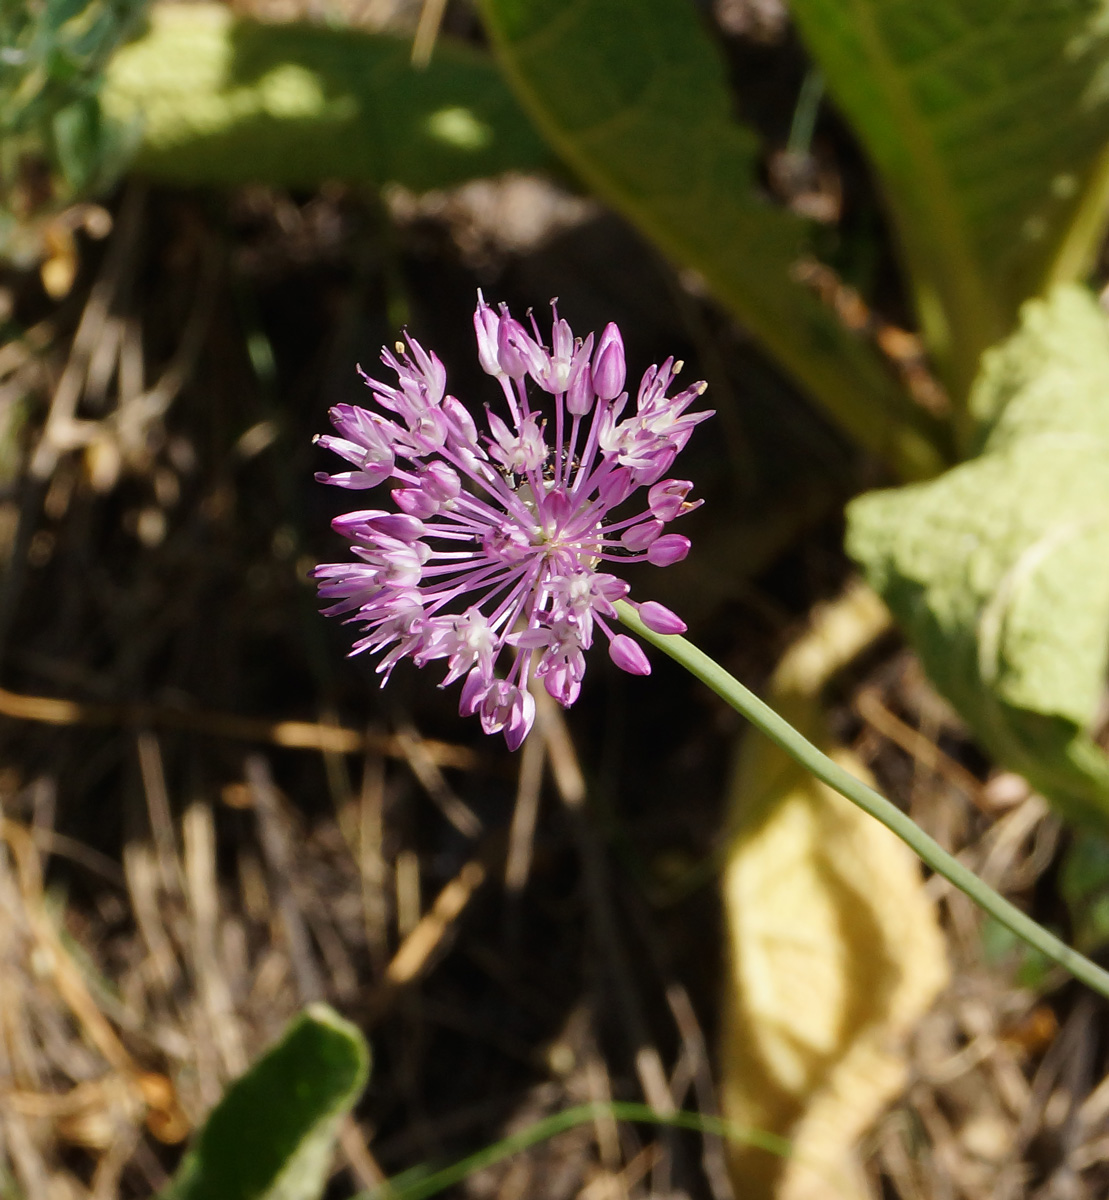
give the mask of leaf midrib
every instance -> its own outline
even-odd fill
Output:
[[[928,239],[939,251],[945,267],[931,276],[950,282],[944,293],[950,330],[950,370],[957,385],[957,394],[965,394],[981,351],[1003,332],[999,314],[982,278],[980,262],[967,235],[967,226],[927,124],[921,119],[911,94],[903,83],[906,73],[891,60],[868,0],[848,0],[860,35],[880,86],[888,98],[922,178],[915,191],[930,198],[926,209],[911,204],[914,213],[930,215]],[[909,248],[919,246],[925,254],[929,246],[906,228],[903,232],[912,267],[917,252]],[[904,190],[904,181],[897,179],[897,190]],[[966,263],[973,263],[973,271],[966,270]]]
[[[852,344],[845,333],[840,355],[827,350],[817,354],[803,329],[813,322],[816,304],[798,284],[782,283],[786,304],[756,288],[750,295],[742,279],[733,278],[714,256],[659,214],[617,174],[606,172],[589,146],[604,132],[611,132],[627,117],[625,112],[571,132],[545,104],[522,65],[534,55],[553,52],[555,27],[562,34],[580,12],[583,0],[572,0],[543,26],[511,34],[499,18],[498,0],[483,0],[480,6],[503,70],[521,104],[561,158],[593,190],[646,234],[666,256],[702,272],[716,293],[796,381],[819,401],[859,444],[890,460],[909,478],[929,477],[944,459],[931,423],[905,399],[873,351],[863,344]],[[772,205],[761,211],[737,198],[736,213],[773,219],[778,213]],[[794,217],[800,250],[805,225]],[[791,214],[780,213],[788,229]],[[728,112],[720,106],[717,117]]]

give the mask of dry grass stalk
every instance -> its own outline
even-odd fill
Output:
[[[92,704],[40,696],[21,695],[0,688],[0,716],[57,726],[133,726],[194,732],[212,737],[266,743],[286,749],[347,754],[370,753],[408,761],[412,743],[402,736],[367,733],[339,726],[291,720],[271,721],[223,713],[186,712],[165,706]],[[481,759],[469,748],[421,738],[418,743],[421,759],[439,768],[476,769]]]

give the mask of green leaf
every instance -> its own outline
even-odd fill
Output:
[[[356,1102],[367,1080],[370,1053],[360,1032],[322,1003],[310,1006],[289,1025],[281,1040],[236,1081],[211,1113],[162,1200],[314,1200],[323,1192],[339,1121]]]
[[[401,183],[415,190],[443,187],[510,169],[531,170],[550,164],[551,156],[486,55],[441,39],[431,65],[423,71],[410,66],[411,43],[399,38],[296,24],[268,25],[237,18],[223,5],[155,6],[147,35],[118,52],[109,65],[101,102],[105,115],[124,125],[141,118],[145,132],[135,167],[172,183],[225,185],[258,180],[276,185],[313,187],[328,179]]]
[[[91,190],[111,186],[122,163],[119,133],[102,129],[96,99],[106,61],[130,35],[141,14],[145,0],[71,0],[29,4],[0,0],[0,226],[0,253],[20,257],[20,244],[35,243],[34,221],[63,208]],[[32,176],[39,181],[29,194],[25,182]],[[16,223],[24,228],[8,232]]]
[[[1080,831],[1071,841],[1066,850],[1059,875],[1059,890],[1069,909],[1075,944],[1088,952],[1097,951],[1109,943],[1109,838],[1087,831]]]
[[[1109,828],[1109,761],[1088,734],[1104,692],[1109,649],[1109,328],[1093,296],[1074,285],[1059,285],[1046,300],[1026,304],[1018,333],[986,354],[970,399],[980,453],[930,483],[865,495],[848,506],[848,548],[902,624],[933,681],[995,757],[1019,771],[1073,817]]]
[[[82,194],[97,177],[105,160],[99,110],[94,100],[86,99],[71,103],[54,114],[52,128],[56,156],[66,182],[75,194]]]
[[[563,159],[590,187],[637,226],[676,262],[693,268],[790,373],[858,443],[890,458],[908,476],[919,477],[936,471],[939,459],[924,418],[899,391],[872,350],[848,332],[793,276],[807,248],[807,227],[799,218],[769,202],[758,183],[760,148],[756,135],[733,117],[734,102],[721,57],[701,27],[691,0],[482,0],[482,11],[504,68],[520,99]]]
[[[1054,964],[1046,955],[1030,946],[993,917],[986,915],[980,927],[980,942],[985,963],[994,968],[1008,967],[1017,986],[1032,991],[1043,990],[1049,981]]]
[[[824,68],[832,95],[854,126],[879,173],[900,238],[925,333],[957,399],[965,397],[983,350],[1012,331],[1020,304],[1052,283],[1079,276],[1102,233],[1109,163],[1109,11],[1101,0],[795,0],[790,9],[811,51]]]

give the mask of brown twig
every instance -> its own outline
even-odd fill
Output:
[[[470,838],[478,837],[482,830],[482,823],[472,809],[461,800],[447,782],[435,758],[429,751],[423,739],[411,725],[405,725],[398,729],[395,741],[409,766],[429,797],[447,820],[463,835]]]
[[[75,335],[66,367],[56,388],[41,436],[30,462],[30,476],[42,482],[51,476],[61,454],[82,442],[75,436],[77,407],[87,375],[89,363],[109,318],[110,308],[138,243],[145,192],[141,186],[132,184],[126,191],[114,234],[99,277],[91,291]]]
[[[416,31],[413,40],[411,54],[411,62],[414,67],[426,68],[430,63],[446,6],[446,0],[423,0]]]
[[[385,790],[384,760],[378,754],[367,754],[364,759],[362,783],[358,811],[357,859],[361,882],[362,903],[367,945],[375,967],[384,970],[388,948],[388,905],[386,894],[388,872],[383,851],[384,834],[383,825]]]
[[[975,806],[988,815],[995,815],[993,807],[983,798],[983,784],[968,770],[949,756],[931,740],[903,721],[887,708],[875,688],[864,688],[856,697],[855,706],[859,714],[876,732],[890,740],[929,770],[943,778],[968,798]]]
[[[159,743],[150,731],[141,731],[136,738],[136,747],[149,818],[163,889],[170,896],[184,896],[184,884]]]
[[[526,885],[531,865],[545,758],[545,742],[536,736],[525,741],[520,760],[518,789],[509,835],[509,843],[505,869],[505,887],[509,900],[518,897]]]
[[[41,866],[30,832],[20,824],[0,816],[0,840],[6,842],[14,858],[24,907],[31,931],[42,953],[42,961],[58,994],[82,1028],[88,1040],[127,1087],[149,1109],[148,1120],[152,1127],[171,1129],[174,1135],[170,1140],[181,1140],[189,1129],[170,1081],[163,1076],[144,1071],[132,1057],[96,1003],[80,970],[55,927],[45,907]]]
[[[217,944],[219,924],[219,895],[216,871],[216,839],[211,807],[198,801],[188,808],[182,819],[186,893],[191,917],[192,957],[197,976],[197,982],[212,1041],[219,1051],[226,1079],[235,1078],[246,1070],[247,1058],[229,987],[220,966]]]
[[[260,755],[250,755],[245,762],[245,776],[253,794],[260,839],[270,874],[270,884],[275,894],[301,1004],[323,999],[325,992],[323,980],[316,962],[306,925],[290,884],[294,861],[294,855],[280,809],[280,799],[266,760]]]
[[[165,706],[142,704],[100,704],[21,694],[0,688],[0,716],[58,726],[144,727],[180,730],[208,736],[266,743],[286,749],[348,753],[377,753],[393,759],[407,760],[406,751],[398,737],[337,726],[294,720],[275,721],[217,712],[189,712]],[[422,740],[422,748],[437,766],[468,770],[477,767],[482,759],[468,748],[432,740]]]
[[[568,813],[579,850],[592,917],[606,966],[614,983],[641,1088],[648,1105],[666,1115],[675,1111],[661,1057],[650,1037],[642,1004],[633,982],[633,976],[619,932],[607,883],[603,851],[584,813],[585,784],[562,713],[543,687],[533,688],[537,708],[536,727],[547,744],[557,789]]]
[[[717,1115],[716,1093],[705,1038],[688,993],[684,986],[675,979],[666,986],[666,999],[691,1066],[693,1086],[699,1112],[704,1115]],[[727,1168],[724,1146],[721,1137],[705,1132],[702,1137],[702,1166],[714,1200],[735,1200],[735,1194]]]
[[[31,835],[37,848],[51,855],[67,859],[82,866],[113,886],[122,889],[126,888],[126,877],[116,861],[78,840],[46,828],[32,827]]]
[[[374,1189],[386,1182],[387,1177],[370,1150],[358,1124],[352,1116],[348,1115],[340,1122],[338,1139],[341,1151],[352,1173],[364,1189]]]
[[[486,869],[479,861],[473,860],[464,865],[459,874],[442,889],[429,910],[418,922],[401,944],[385,972],[386,986],[391,989],[399,988],[413,981],[420,973],[451,927],[456,921],[486,877]]]

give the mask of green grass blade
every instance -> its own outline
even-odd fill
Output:
[[[721,1118],[685,1111],[662,1114],[644,1104],[624,1102],[583,1104],[563,1110],[446,1167],[426,1174],[423,1167],[393,1178],[380,1188],[360,1194],[355,1200],[424,1200],[465,1179],[475,1172],[578,1126],[605,1116],[630,1122],[672,1127],[713,1135],[759,1148],[777,1156],[789,1157],[792,1149],[788,1140],[767,1132],[743,1129]]]

